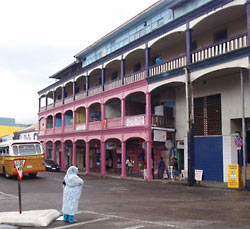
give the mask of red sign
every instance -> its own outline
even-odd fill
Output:
[[[23,173],[23,168],[26,161],[26,159],[15,159],[14,162],[14,166],[18,175],[18,176],[21,181]]]
[[[241,147],[243,145],[243,141],[241,137],[236,137],[234,141],[234,142],[237,147]]]

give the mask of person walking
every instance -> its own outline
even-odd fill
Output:
[[[129,156],[126,161],[127,173],[129,175],[133,174],[132,173],[133,166],[133,162],[130,158]]]
[[[82,185],[83,187],[84,181],[77,175],[78,173],[78,168],[74,166],[70,166],[64,178],[63,187],[63,199],[62,212],[64,217],[64,221],[72,223],[76,221],[74,217],[76,213],[78,210],[78,205],[80,198],[82,190]]]
[[[160,157],[160,159],[158,163],[158,179],[162,179],[163,178],[163,174],[165,170],[165,165],[164,161],[162,157]]]

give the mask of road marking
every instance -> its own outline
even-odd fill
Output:
[[[127,227],[123,229],[136,229],[143,228],[145,226],[143,225],[136,225],[138,226]]]
[[[1,192],[0,193],[0,199],[8,199],[8,196],[10,198],[19,198],[17,196],[5,193]],[[7,198],[2,198],[1,195],[6,196],[7,196]]]
[[[86,224],[97,222],[107,220],[111,218],[100,218],[98,219],[91,220],[87,221],[78,223],[75,223],[59,227],[55,227],[52,229],[59,229],[70,228]]]
[[[172,224],[165,223],[161,222],[148,221],[137,219],[133,219],[120,216],[105,214],[100,213],[91,211],[78,211],[77,214],[81,214],[85,213],[98,215],[107,217],[111,218],[115,218],[124,219],[128,221],[130,221],[142,223],[147,224],[151,224],[159,226],[163,226],[168,227],[182,229],[188,229],[187,227],[183,227]]]

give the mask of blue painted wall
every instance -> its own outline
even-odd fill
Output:
[[[195,153],[195,160],[194,165],[195,163],[195,169],[202,169],[203,171],[203,180],[218,181],[223,182],[223,156],[222,137],[220,136],[218,137],[195,137],[194,142],[195,150],[194,155]]]

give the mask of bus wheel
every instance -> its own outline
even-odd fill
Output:
[[[37,173],[29,173],[28,175],[31,177],[36,177],[37,175]]]

